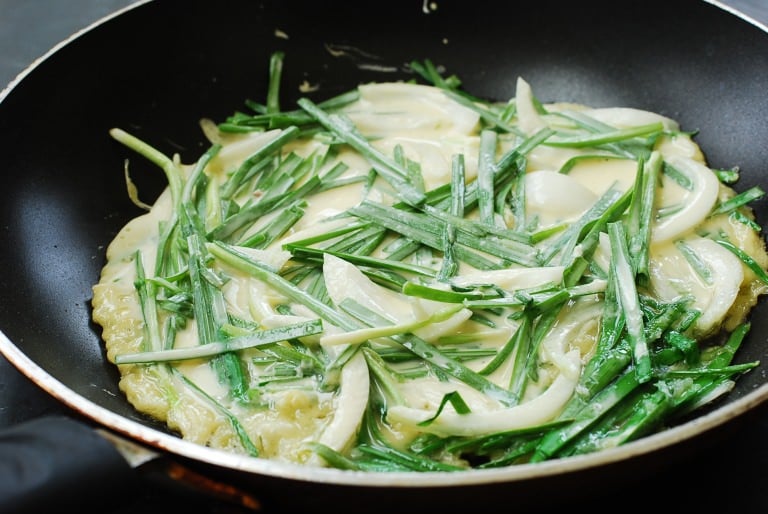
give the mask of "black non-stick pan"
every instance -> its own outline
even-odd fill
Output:
[[[91,424],[153,449],[205,475],[254,494],[273,510],[326,507],[336,510],[403,508],[475,509],[493,504],[522,509],[565,502],[599,486],[614,492],[627,488],[627,502],[638,502],[631,480],[652,475],[660,464],[706,444],[709,436],[738,423],[768,398],[768,331],[766,306],[762,301],[752,313],[752,329],[737,359],[742,362],[761,361],[760,366],[739,379],[734,391],[690,421],[628,445],[592,455],[503,469],[442,474],[360,473],[305,468],[222,453],[188,443],[133,409],[118,389],[118,370],[106,361],[99,328],[91,322],[91,290],[104,263],[106,246],[124,224],[140,212],[127,197],[122,169],[128,153],[107,135],[110,127],[124,127],[168,154],[179,153],[185,161],[195,160],[208,146],[197,124],[201,116],[220,120],[241,107],[244,100],[265,98],[268,56],[278,49],[285,53],[283,104],[288,105],[303,95],[322,100],[367,81],[412,79],[407,63],[427,58],[462,79],[465,89],[484,98],[505,100],[514,95],[516,77],[523,75],[543,101],[564,100],[598,106],[631,106],[665,114],[694,132],[712,167],[740,167],[739,191],[757,185],[768,188],[768,32],[714,4],[700,0],[498,2],[485,0],[356,2],[287,0],[161,1],[142,3],[90,28],[45,58],[5,91],[0,107],[0,149],[3,183],[0,189],[0,214],[3,248],[0,254],[0,350],[20,371]],[[154,198],[164,186],[163,175],[150,165],[134,158],[131,173],[144,199]],[[768,221],[765,203],[755,203],[758,222]],[[643,491],[639,497],[657,507],[657,492]],[[319,88],[303,94],[298,87],[306,81]]]

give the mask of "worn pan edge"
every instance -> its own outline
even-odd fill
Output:
[[[328,484],[371,487],[440,488],[521,481],[565,474],[621,462],[666,448],[708,432],[768,401],[768,383],[734,401],[685,423],[621,446],[590,454],[531,464],[525,464],[496,469],[463,471],[447,473],[403,472],[381,473],[353,472],[327,468],[316,468],[238,455],[208,448],[156,430],[117,414],[83,397],[53,377],[25,355],[4,333],[0,331],[0,352],[23,374],[51,395],[87,418],[113,431],[165,452],[212,465],[253,474]]]
[[[190,459],[249,473],[330,484],[377,487],[440,487],[507,482],[540,478],[594,468],[623,461],[669,447],[703,434],[722,425],[768,401],[768,384],[764,384],[740,398],[686,423],[619,447],[592,454],[532,464],[527,464],[492,470],[473,470],[448,474],[395,472],[391,473],[367,473],[349,472],[333,469],[320,469],[260,459],[249,458],[203,447],[151,428],[106,409],[82,396],[59,381],[30,359],[0,330],[0,353],[24,375],[49,394],[85,417],[116,432],[158,449]],[[140,0],[81,30],[52,48],[23,71],[0,92],[0,103],[20,81],[42,62],[72,40],[114,17],[150,1]],[[704,0],[753,24],[768,32],[768,26],[718,1]]]

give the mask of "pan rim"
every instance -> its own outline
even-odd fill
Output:
[[[621,446],[590,454],[564,458],[533,464],[522,464],[497,469],[450,472],[369,472],[347,471],[330,468],[312,468],[300,465],[238,455],[204,447],[152,428],[107,409],[81,395],[61,382],[31,359],[0,330],[0,352],[16,369],[57,400],[103,427],[163,451],[194,460],[239,471],[288,479],[328,484],[372,487],[437,488],[529,480],[580,471],[620,462],[667,448],[701,435],[718,427],[768,401],[768,382],[741,397],[687,422]],[[139,0],[106,16],[83,28],[52,47],[23,70],[0,91],[0,103],[34,70],[63,47],[94,28],[126,12],[153,1]],[[748,22],[768,33],[768,26],[717,0],[702,0]]]
[[[82,36],[90,32],[95,28],[127,12],[146,4],[150,3],[154,0],[136,0],[135,2],[100,18],[85,26],[70,35],[49,48],[46,52],[36,58],[23,69],[13,78],[6,84],[2,84],[2,89],[0,89],[0,105],[4,101],[7,96],[30,74],[44,62],[56,54],[63,48]]]
[[[616,447],[588,454],[562,458],[531,464],[519,464],[500,468],[445,472],[366,472],[314,467],[236,454],[203,446],[160,431],[125,417],[101,406],[74,391],[47,372],[25,354],[0,330],[0,353],[23,374],[56,399],[104,428],[164,452],[207,464],[256,475],[324,484],[367,487],[438,488],[516,482],[567,474],[619,463],[664,449],[705,434],[768,401],[768,382],[762,385],[744,396],[681,424]]]
[[[768,32],[768,25],[758,20],[746,13],[731,6],[726,4],[719,0],[704,0],[704,1],[713,5],[752,24],[766,32]]]

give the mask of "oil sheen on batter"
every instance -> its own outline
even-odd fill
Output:
[[[164,422],[186,439],[216,449],[323,467],[336,451],[364,469],[381,470],[365,452],[376,445],[414,455],[450,470],[497,462],[507,464],[597,450],[630,440],[636,436],[574,439],[569,449],[543,454],[545,434],[591,400],[584,383],[589,361],[612,345],[629,344],[628,374],[650,362],[655,371],[703,367],[707,338],[742,326],[767,285],[730,247],[740,248],[764,270],[768,260],[749,205],[725,208],[737,193],[709,166],[693,138],[668,117],[633,108],[596,108],[566,103],[538,104],[528,83],[519,78],[515,97],[506,105],[489,104],[507,117],[493,126],[481,111],[430,85],[393,82],[360,85],[357,99],[333,112],[333,121],[347,124],[346,137],[318,123],[292,134],[284,127],[240,133],[222,132],[208,119],[202,124],[212,144],[221,146],[201,171],[172,157],[165,162],[179,182],[166,189],[147,212],[128,222],[109,246],[101,278],[93,289],[93,318],[102,328],[109,359],[120,367],[120,388],[137,410]],[[250,347],[259,331],[303,326],[319,319],[322,327],[290,339]],[[685,379],[657,373],[638,380],[675,401]],[[194,358],[182,350],[230,341],[245,345],[243,349]],[[679,312],[672,322],[652,335],[652,310],[675,304]],[[663,362],[664,344],[696,341],[698,351]],[[482,451],[468,443],[493,434],[508,434],[507,445]],[[637,129],[636,135],[612,142],[572,143],[580,138]],[[262,166],[237,189],[230,183],[246,161],[255,168]],[[529,449],[510,459],[515,433],[528,434]],[[202,329],[192,306],[205,300],[213,311]],[[519,167],[506,182],[494,181],[502,161]],[[170,226],[174,252],[158,249]],[[375,153],[362,152],[345,138],[356,136]],[[733,385],[733,375],[713,390],[710,400]],[[609,320],[619,318],[617,337],[607,337]],[[629,261],[616,257],[622,236]],[[273,200],[287,191],[303,192],[283,201]],[[427,441],[443,443],[439,450],[424,451]],[[643,192],[651,207],[630,200]],[[445,442],[465,441],[465,449],[451,449]],[[181,214],[184,202],[194,206],[193,215]],[[417,225],[416,236],[396,223]],[[316,299],[306,302],[291,286]],[[616,216],[608,216],[611,206],[623,206]],[[451,201],[464,189],[466,202]],[[588,239],[589,228],[603,226]],[[290,217],[280,233],[274,228]]]

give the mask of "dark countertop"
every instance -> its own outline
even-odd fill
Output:
[[[646,508],[656,509],[663,506],[666,511],[682,509],[687,512],[741,511],[766,512],[768,506],[768,404],[764,404],[702,449],[659,469],[651,479],[643,479],[631,485],[634,501],[647,501]],[[107,15],[130,4],[134,0],[0,0],[0,89],[37,58],[78,30]],[[0,429],[34,418],[50,414],[70,414],[69,410],[31,382],[0,355]],[[116,502],[114,510],[107,510],[104,514],[138,512],[146,514],[183,510],[188,514],[230,512],[228,508],[211,500],[205,500],[153,485],[145,488],[141,494]],[[724,2],[768,26],[768,0],[730,0]],[[610,498],[622,496],[621,492],[595,491],[594,496],[573,506],[577,507],[623,506]],[[659,490],[667,492],[665,500],[658,499]],[[645,488],[646,494],[636,494]]]

